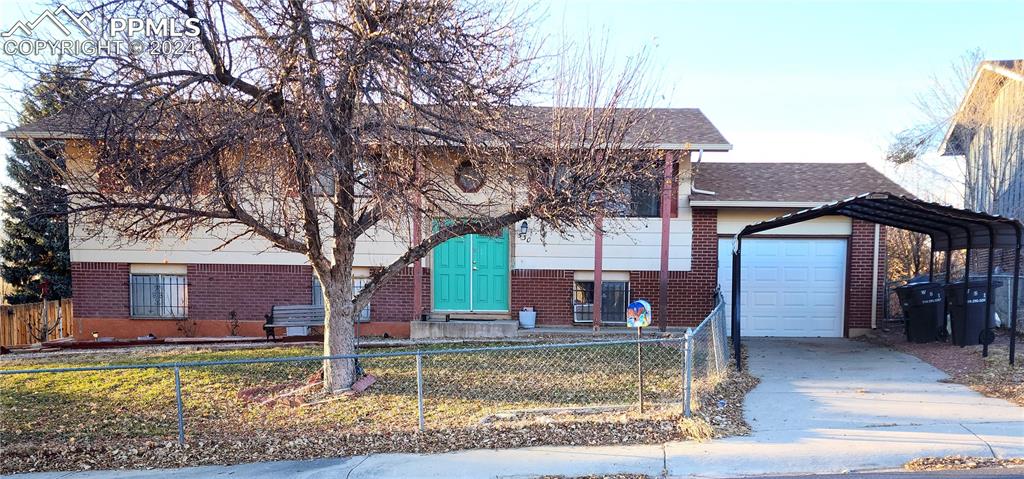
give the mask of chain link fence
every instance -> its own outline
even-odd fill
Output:
[[[724,378],[729,360],[724,308],[720,302],[702,323],[680,337],[564,343],[560,344],[423,345],[345,356],[259,357],[276,351],[255,352],[256,357],[215,361],[204,360],[138,364],[115,364],[29,369],[0,369],[0,401],[9,420],[0,420],[6,441],[34,433],[32,427],[46,428],[47,421],[32,417],[32,398],[47,396],[47,408],[82,414],[62,419],[62,424],[81,427],[101,435],[115,424],[132,424],[131,437],[175,433],[181,443],[192,430],[202,435],[228,428],[283,429],[302,423],[291,432],[304,430],[302,424],[342,428],[353,433],[378,430],[401,431],[469,427],[543,411],[635,411],[640,408],[689,415],[703,394]],[[355,359],[373,382],[364,391],[338,400],[310,383],[324,359]],[[298,409],[271,407],[298,401]],[[281,398],[286,391],[302,392]]]

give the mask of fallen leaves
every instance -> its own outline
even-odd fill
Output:
[[[363,392],[344,396],[327,394],[318,387],[318,364],[223,366],[183,371],[187,445],[179,446],[175,440],[175,413],[172,381],[166,371],[136,370],[117,375],[59,375],[0,383],[0,401],[4,413],[0,420],[0,473],[58,470],[153,468],[319,458],[394,452],[432,453],[481,448],[508,448],[550,445],[648,444],[682,440],[699,440],[750,433],[742,414],[743,397],[758,381],[747,374],[730,372],[718,381],[703,377],[695,384],[694,418],[681,418],[680,391],[677,350],[652,348],[644,387],[650,393],[647,411],[641,415],[631,403],[635,397],[634,369],[609,352],[593,347],[559,355],[515,357],[459,355],[427,362],[427,431],[417,431],[415,370],[408,358],[369,360],[363,366],[374,375]],[[283,355],[281,350],[173,353],[175,360]],[[102,357],[112,361],[167,361],[167,353],[140,357]],[[310,351],[292,347],[290,355],[308,355]],[[623,404],[616,408],[599,404]]]
[[[1000,468],[1024,467],[1024,458],[1013,458],[999,459],[987,457],[976,457],[953,455],[955,456],[935,457],[927,457],[915,459],[905,464],[903,468],[913,471],[967,470],[972,469],[989,468],[1002,467]]]

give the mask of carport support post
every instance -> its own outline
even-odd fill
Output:
[[[935,251],[930,248],[929,277],[929,282],[933,282],[934,280],[935,255]]]
[[[964,306],[965,322],[966,320],[967,302],[969,298],[969,277],[971,262],[971,253],[973,240],[968,227],[968,246],[965,255],[965,268],[963,281],[963,290]]]
[[[995,245],[995,232],[993,228],[988,227],[990,240],[990,246],[988,252],[987,286],[985,310],[985,317],[980,338],[983,348],[982,356],[987,358],[988,354],[989,337],[992,314],[992,309],[993,293],[992,289],[993,283],[993,276]]]
[[[951,255],[952,251],[951,247],[952,243],[951,238],[947,243],[947,249],[944,253],[944,284],[949,286],[951,279]],[[948,332],[949,325],[948,298],[945,298],[945,292],[942,306],[943,308],[942,318],[943,322],[943,328]]]
[[[741,348],[740,335],[740,315],[741,303],[740,299],[741,281],[741,253],[742,237],[737,235],[733,252],[732,289],[732,309],[731,307],[732,319],[731,330],[734,352],[735,363],[738,371],[742,370]]]
[[[1009,362],[1011,365],[1015,364],[1015,343],[1017,332],[1019,301],[1019,294],[1020,286],[1019,282],[1021,263],[1022,259],[1021,254],[1022,231],[1020,225],[1015,225],[1016,236],[1017,244],[1015,249],[1014,260],[1013,289],[1011,295],[1012,299],[1011,304],[1010,334],[1009,357]]]

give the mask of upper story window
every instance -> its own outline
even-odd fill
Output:
[[[619,216],[632,217],[660,217],[661,197],[660,181],[647,181],[636,181],[628,183],[623,186],[623,191],[624,203],[613,209]]]
[[[471,162],[467,160],[459,164],[455,171],[455,182],[462,191],[469,193],[478,192],[483,186],[485,181],[485,177],[482,170]]]

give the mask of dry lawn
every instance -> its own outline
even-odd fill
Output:
[[[216,366],[182,369],[187,445],[176,444],[176,413],[172,370],[147,369],[8,376],[0,377],[0,473],[52,470],[165,467],[343,456],[382,452],[436,452],[472,448],[649,443],[744,434],[749,430],[742,420],[742,398],[757,382],[751,376],[734,374],[717,381],[698,381],[694,418],[681,418],[679,350],[659,345],[644,346],[646,413],[636,411],[635,345],[623,347],[589,347],[509,353],[475,352],[423,358],[426,431],[418,432],[415,362],[412,357],[366,359],[361,366],[378,380],[362,394],[342,397],[327,396],[315,388],[268,405],[261,402],[284,391],[297,390],[318,371],[319,362]],[[0,361],[1,369],[224,360],[247,358],[319,355],[317,346],[209,351],[192,349],[83,354]],[[448,344],[443,347],[479,347]]]

